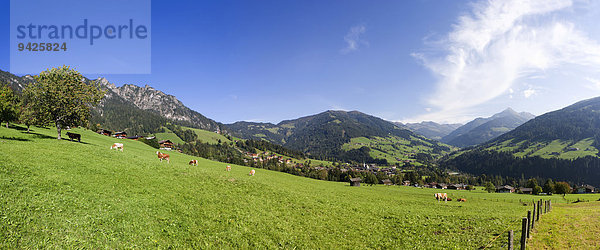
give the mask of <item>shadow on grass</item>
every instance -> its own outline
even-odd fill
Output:
[[[26,133],[28,132],[24,132],[22,133],[29,134],[33,135],[34,138],[43,139],[56,139],[56,137],[54,137],[43,134],[32,132]]]
[[[75,143],[79,143],[83,144],[90,145],[89,143],[81,141],[82,142],[80,142],[76,140],[71,140],[67,138],[62,138],[62,140],[66,141],[70,141]],[[53,138],[55,139],[56,138],[52,137]]]
[[[6,140],[21,141],[31,141],[31,140],[23,138],[11,137],[2,136],[1,135],[0,140]]]

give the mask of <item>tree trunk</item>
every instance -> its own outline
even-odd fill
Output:
[[[56,124],[58,135],[57,139],[60,140],[61,140],[61,128],[60,124],[56,123]]]
[[[27,133],[30,133],[30,125],[27,125]]]

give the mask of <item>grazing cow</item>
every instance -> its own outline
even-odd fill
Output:
[[[256,170],[252,169],[249,174],[250,176],[254,176],[255,172],[255,171]]]
[[[118,150],[123,151],[124,146],[123,145],[122,143],[114,143],[110,148],[110,149],[114,149]]]
[[[458,202],[464,202],[468,201],[464,198],[460,198],[459,200],[458,198]]]
[[[197,164],[197,160],[193,159],[195,160],[191,160],[189,163],[189,165],[197,166],[198,162]]]
[[[229,165],[227,166],[226,167],[226,171],[231,171],[231,166]]]
[[[436,193],[434,194],[435,198],[439,201],[438,202],[442,200],[442,199],[446,202],[448,200],[447,193]]]
[[[72,142],[75,138],[76,140],[77,138],[78,142],[81,142],[81,135],[79,134],[67,132],[67,135],[70,139]]]
[[[167,160],[168,163],[170,163],[170,156],[169,154],[165,154],[158,151],[156,151],[156,153],[161,162],[163,161],[161,160]]]

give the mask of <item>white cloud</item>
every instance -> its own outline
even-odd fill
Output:
[[[360,37],[366,32],[366,26],[362,24],[351,27],[347,34],[343,37],[346,43],[346,47],[344,48],[340,51],[342,54],[346,54],[355,51],[359,49],[361,45],[366,46],[368,46],[368,42]]]
[[[590,85],[585,86],[590,89],[596,90],[600,90],[600,79],[597,79],[589,77],[585,77],[584,79],[589,82],[592,84]]]
[[[523,91],[523,94],[525,98],[528,98],[535,94],[536,94],[536,90],[531,87],[529,87],[529,88]]]
[[[423,63],[437,78],[436,91],[425,100],[428,105],[435,107],[437,111],[425,114],[415,119],[436,120],[451,119],[448,115],[465,115],[469,109],[485,103],[509,91],[520,79],[543,78],[547,71],[567,64],[586,67],[597,71],[600,67],[600,44],[575,27],[575,24],[554,16],[569,10],[574,11],[573,2],[566,0],[492,0],[474,4],[470,13],[460,16],[445,39],[434,44],[433,53],[413,53],[414,57]],[[527,98],[536,92],[532,89],[523,93]]]

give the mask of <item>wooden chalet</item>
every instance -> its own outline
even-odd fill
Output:
[[[350,186],[355,186],[359,187],[360,186],[361,178],[351,178],[350,181]]]
[[[466,189],[466,185],[462,184],[449,184],[451,185],[447,185],[447,189],[456,190],[464,190]]]
[[[582,194],[589,193],[593,193],[595,192],[595,188],[593,186],[589,185],[582,185],[584,186],[577,187],[575,191],[577,192],[575,193]]]
[[[160,146],[160,148],[169,149],[173,149],[174,144],[169,140],[162,140],[158,142]]]
[[[515,190],[515,188],[511,186],[507,185],[503,185],[505,186],[497,186],[496,188],[496,192],[501,193],[513,193]]]
[[[533,189],[531,188],[521,187],[519,190],[522,192],[520,193],[527,194],[533,194]]]
[[[99,134],[101,134],[106,136],[110,136],[112,135],[112,131],[107,130],[103,129],[101,129],[96,132]]]
[[[382,179],[382,183],[385,185],[389,185],[387,186],[393,185],[393,182],[389,179],[384,179],[383,181]]]
[[[125,132],[116,132],[112,135],[115,137],[120,139],[127,138],[127,133]]]

